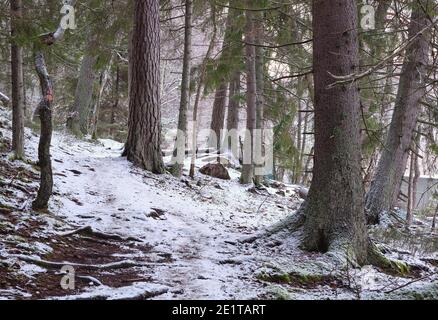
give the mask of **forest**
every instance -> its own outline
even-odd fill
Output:
[[[0,300],[438,300],[438,0],[0,0]],[[255,305],[250,312],[264,310]]]

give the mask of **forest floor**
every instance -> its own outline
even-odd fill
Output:
[[[109,140],[89,141],[76,139],[63,132],[54,132],[52,154],[55,184],[54,193],[48,212],[34,212],[30,208],[38,187],[38,168],[29,161],[9,161],[8,152],[10,145],[10,114],[0,108],[0,299],[325,299],[438,299],[438,236],[427,231],[428,221],[418,221],[415,229],[408,231],[395,227],[374,229],[373,233],[389,256],[410,263],[411,272],[399,276],[368,266],[358,269],[340,268],[333,256],[306,252],[299,249],[299,234],[292,234],[286,230],[260,239],[251,238],[296,212],[303,200],[298,195],[299,187],[273,182],[267,189],[259,190],[238,184],[238,172],[230,168],[231,182],[200,175],[193,180],[187,178],[177,179],[169,175],[158,176],[137,169],[120,156],[122,144]],[[38,137],[32,130],[26,129],[26,158],[35,162]],[[64,275],[60,270],[66,264],[75,269],[75,289],[64,290],[60,285]]]

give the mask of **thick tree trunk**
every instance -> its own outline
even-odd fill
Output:
[[[184,50],[183,65],[181,87],[181,94],[178,123],[178,130],[179,134],[177,137],[173,159],[172,174],[176,177],[181,177],[182,175],[184,164],[185,152],[187,144],[188,132],[188,112],[190,105],[190,90],[192,46],[192,26],[193,4],[193,0],[186,0],[185,9],[185,27]],[[178,157],[178,150],[184,150],[182,158]]]
[[[22,48],[16,43],[16,39],[22,18],[22,0],[10,0],[11,12],[11,69],[12,91],[12,107],[13,111],[12,128],[13,133],[12,136],[12,150],[16,159],[22,159],[24,156],[24,92]]]
[[[360,167],[361,152],[360,147],[360,101],[356,83],[348,84],[330,89],[326,87],[335,81],[329,74],[345,75],[357,70],[359,63],[359,54],[357,14],[357,5],[355,0],[337,0],[335,6],[332,0],[313,1],[314,63],[315,98],[315,152],[313,178],[307,202],[304,208],[305,219],[303,247],[311,251],[336,251],[359,263],[363,263],[367,260],[368,240],[364,216],[363,190]]]
[[[254,13],[247,10],[246,15],[247,23],[246,21],[245,39],[247,43],[246,46],[246,67],[247,89],[246,97],[247,105],[247,115],[245,140],[245,144],[243,158],[242,172],[240,180],[242,184],[248,184],[252,182],[254,175],[253,154],[254,140],[253,142],[254,131],[256,128],[256,109],[257,99],[256,76],[256,53],[255,46],[250,44],[254,43],[255,36]]]
[[[415,43],[406,50],[404,63],[400,80],[393,116],[387,138],[378,167],[369,191],[366,202],[367,219],[369,223],[374,224],[378,223],[380,214],[391,209],[398,197],[402,180],[408,160],[408,153],[411,146],[414,131],[420,110],[419,103],[425,92],[424,80],[429,59],[429,48],[430,32],[427,31],[420,35],[416,35],[431,22],[421,7],[428,8],[429,1],[422,0],[414,5],[409,30],[409,38],[417,36]]]
[[[164,167],[161,150],[161,122],[160,99],[160,33],[159,0],[144,1],[135,0],[134,26],[132,38],[132,58],[130,62],[132,65],[132,76],[130,88],[129,121],[129,131],[124,153],[131,162],[140,167],[158,174],[164,173]]]
[[[92,102],[94,82],[96,77],[94,68],[97,60],[97,56],[95,52],[98,46],[97,36],[94,34],[90,34],[89,37],[85,56],[83,57],[75,93],[75,98],[67,124],[68,129],[74,134],[78,136],[84,135],[88,133],[88,122],[90,107]]]

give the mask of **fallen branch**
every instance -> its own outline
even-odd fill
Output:
[[[25,262],[31,263],[44,268],[49,269],[59,269],[65,266],[71,266],[75,268],[81,268],[91,270],[105,270],[124,269],[134,267],[140,267],[144,266],[159,265],[155,263],[139,263],[131,260],[127,260],[111,263],[98,265],[67,262],[53,262],[44,260],[37,258],[33,258],[29,256],[21,255],[14,255],[11,257],[14,257]]]
[[[432,275],[431,273],[430,275],[422,277],[423,278],[416,279],[411,281],[391,290],[384,292],[385,294],[389,294],[406,287],[417,282],[425,280],[431,277]]]
[[[70,232],[64,233],[59,235],[63,237],[66,237],[78,234],[81,235],[95,237],[102,239],[109,240],[124,241],[128,241],[141,242],[143,241],[137,238],[131,237],[129,237],[125,238],[119,235],[100,232],[95,230],[90,226],[86,226]]]
[[[1,92],[0,93],[0,101],[4,103],[7,106],[9,104],[10,100],[10,98]]]
[[[81,276],[77,275],[79,276],[75,276],[79,279],[87,281],[94,283],[94,284],[99,286],[103,286],[103,283],[97,279],[91,276]]]

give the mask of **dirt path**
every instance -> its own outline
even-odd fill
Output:
[[[57,176],[53,211],[70,224],[78,227],[90,226],[96,231],[141,239],[151,250],[147,252],[147,261],[162,261],[166,256],[165,263],[154,267],[136,271],[137,275],[153,277],[155,283],[167,286],[171,289],[161,298],[198,299],[227,299],[256,297],[260,284],[251,277],[255,267],[255,262],[248,252],[241,252],[244,248],[235,244],[237,240],[254,229],[252,224],[260,222],[258,217],[249,214],[254,207],[253,197],[239,186],[241,194],[227,196],[227,189],[236,188],[233,183],[223,182],[222,194],[218,188],[218,182],[201,178],[202,187],[192,187],[169,176],[154,176],[132,167],[125,159],[119,157],[120,152],[119,145],[105,146],[86,143],[72,144],[68,139],[57,136],[53,150],[54,170]],[[124,258],[146,259],[138,253],[125,254]],[[242,211],[246,205],[247,212]]]

